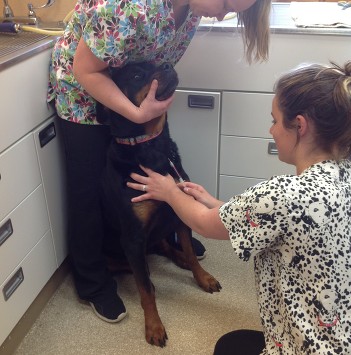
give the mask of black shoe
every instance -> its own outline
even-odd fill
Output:
[[[198,240],[196,238],[192,237],[192,240],[191,238],[193,248],[198,260],[201,260],[205,258],[206,254],[206,250],[202,243]],[[176,234],[173,234],[166,238],[168,243],[173,247],[179,250],[180,251],[182,251],[182,248],[179,242]]]
[[[111,323],[115,323],[120,321],[126,317],[127,312],[123,302],[117,293],[105,293],[89,301],[90,304],[96,316],[105,321]]]

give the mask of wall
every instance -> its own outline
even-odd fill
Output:
[[[77,1],[78,0],[56,0],[54,4],[50,7],[45,9],[35,10],[36,14],[44,21],[56,21],[63,20],[66,15],[73,9]],[[34,7],[37,7],[45,4],[49,1],[47,0],[9,0],[9,4],[14,12],[15,16],[20,16],[27,15],[28,11],[27,3],[32,3]]]

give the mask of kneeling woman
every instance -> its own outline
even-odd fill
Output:
[[[295,69],[281,77],[276,83],[272,109],[273,122],[270,131],[276,143],[280,160],[296,166],[296,175],[275,176],[269,180],[249,188],[241,195],[235,196],[226,203],[217,200],[199,185],[189,182],[176,185],[171,176],[162,176],[148,169],[144,169],[148,177],[131,174],[136,183],[129,183],[130,187],[141,190],[143,185],[147,185],[147,192],[133,200],[135,202],[148,199],[154,199],[167,202],[185,223],[200,235],[216,239],[230,239],[233,248],[240,258],[246,261],[254,257],[258,296],[263,332],[249,331],[235,331],[225,335],[216,344],[215,355],[248,354],[351,354],[351,276],[349,263],[351,223],[351,61],[341,67],[334,65],[328,66],[313,64]]]

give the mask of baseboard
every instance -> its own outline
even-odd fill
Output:
[[[63,281],[69,272],[70,270],[67,258],[55,272],[28,309],[11,332],[0,347],[0,355],[9,355],[13,354],[40,314]]]

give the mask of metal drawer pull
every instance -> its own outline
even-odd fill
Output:
[[[278,150],[275,143],[273,142],[269,142],[268,145],[268,154],[273,155],[278,155]]]
[[[11,219],[8,219],[0,228],[0,247],[13,233],[13,229]]]
[[[39,132],[39,136],[40,146],[43,147],[51,141],[56,136],[56,132],[54,122],[51,123],[41,131]]]
[[[24,276],[23,271],[21,266],[20,268],[11,278],[4,287],[3,290],[3,295],[6,302],[16,290],[23,281],[24,280]]]
[[[214,98],[213,96],[197,95],[189,95],[188,98],[188,107],[193,108],[213,109],[214,107]]]

